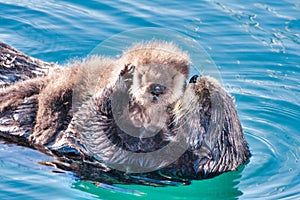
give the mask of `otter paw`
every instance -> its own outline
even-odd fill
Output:
[[[123,70],[121,70],[120,75],[122,76],[133,71],[135,67],[135,66],[130,63],[125,65]]]

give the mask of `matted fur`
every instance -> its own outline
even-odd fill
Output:
[[[31,144],[51,149],[64,155],[70,152],[76,152],[84,164],[87,155],[104,165],[107,160],[115,162],[126,161],[133,158],[126,157],[128,150],[136,153],[154,151],[170,141],[179,140],[183,135],[188,145],[187,151],[175,162],[163,168],[158,167],[163,163],[156,163],[146,158],[137,161],[143,165],[158,170],[156,176],[198,179],[211,177],[226,171],[234,170],[240,165],[246,162],[250,155],[249,149],[247,144],[231,96],[211,77],[200,77],[186,84],[190,62],[188,54],[170,42],[156,41],[137,43],[124,52],[120,58],[116,60],[97,56],[91,56],[83,60],[70,62],[67,66],[52,70],[44,76],[20,81],[0,89],[0,132],[2,136],[13,134],[19,135],[8,127],[23,127],[21,121],[14,116],[14,112],[19,110],[30,101],[30,107],[26,108],[34,118],[26,124],[26,131],[30,131],[29,135],[19,133]],[[114,95],[128,98],[123,103],[130,103],[127,118],[135,128],[145,128],[146,133],[153,131],[153,126],[159,126],[159,135],[147,138],[137,138],[130,136],[120,129],[113,114],[112,106]],[[149,90],[152,84],[164,85],[164,92],[158,95],[152,94]],[[161,121],[149,120],[155,118],[156,115]],[[105,171],[110,171],[109,166],[105,166]]]
[[[125,51],[122,56],[120,60],[122,63],[131,62],[135,66],[140,66],[152,63],[153,64],[157,64],[167,66],[176,70],[183,74],[187,78],[189,71],[190,59],[188,53],[179,48],[178,46],[171,42],[159,41],[153,40],[151,41],[138,43],[134,45],[130,48]]]

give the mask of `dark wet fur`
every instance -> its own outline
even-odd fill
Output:
[[[164,185],[164,180],[179,181],[188,185],[189,180],[196,179],[210,178],[224,172],[234,170],[242,164],[246,163],[250,155],[249,149],[246,141],[231,97],[222,89],[205,77],[194,77],[187,87],[196,97],[196,103],[197,107],[190,110],[183,110],[170,114],[167,127],[168,131],[160,133],[152,137],[141,139],[128,135],[118,128],[114,122],[111,109],[111,94],[118,87],[107,88],[100,97],[91,100],[77,112],[75,119],[71,107],[74,84],[70,81],[66,86],[65,82],[73,78],[63,78],[62,85],[54,90],[51,84],[57,84],[55,79],[48,80],[47,71],[39,70],[40,65],[47,66],[44,68],[52,68],[49,64],[41,61],[34,65],[27,64],[28,68],[24,68],[18,61],[6,62],[10,59],[6,57],[7,51],[18,58],[25,57],[27,62],[31,59],[22,54],[11,47],[2,43],[1,58],[4,61],[0,67],[1,79],[1,84],[4,89],[0,90],[0,137],[5,140],[34,148],[57,157],[56,167],[74,171],[81,179],[111,183],[136,183],[150,185]],[[103,152],[107,144],[115,144],[123,150],[135,152],[151,152],[168,144],[179,132],[186,134],[189,144],[189,149],[175,162],[159,170],[138,175],[140,179],[135,178],[130,175],[110,168],[103,163],[98,162],[97,152]],[[212,102],[216,99],[222,102],[220,113],[224,114],[224,118],[220,122],[221,130],[217,130],[213,135],[208,135],[211,127],[211,118],[218,111],[212,110]],[[106,131],[104,131],[99,127],[94,127],[93,120],[98,121],[100,118]],[[106,142],[98,143],[88,137],[102,138]],[[89,113],[94,113],[92,119],[84,117]],[[71,69],[66,76],[70,77],[74,75]],[[94,131],[92,135],[87,134],[94,128],[99,131]],[[87,148],[95,151],[92,156]],[[201,131],[190,131],[193,127]],[[46,110],[40,105],[48,106]],[[77,130],[79,123],[81,130]],[[173,104],[171,109],[176,109]],[[123,71],[121,76],[127,73]],[[10,64],[11,68],[6,65]]]

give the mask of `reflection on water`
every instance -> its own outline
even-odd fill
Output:
[[[75,180],[74,176],[70,173],[59,170],[60,173],[57,173],[57,169],[38,164],[39,161],[45,161],[52,162],[53,158],[31,149],[18,146],[11,144],[4,144],[0,142],[0,189],[0,199],[49,199],[49,197],[56,199],[90,199],[88,195],[76,190],[72,189],[71,185]]]
[[[219,176],[213,179],[209,179],[200,181],[194,181],[191,185],[179,187],[155,187],[132,185],[131,186],[117,185],[117,186],[124,189],[124,188],[136,191],[130,194],[130,195],[136,199],[142,199],[154,197],[159,197],[162,199],[168,199],[176,194],[176,198],[179,199],[187,198],[190,199],[198,199],[203,197],[211,199],[231,199],[237,198],[243,194],[243,192],[239,190],[238,186],[241,175],[242,168],[237,171],[230,173],[226,173]],[[74,183],[74,187],[80,190],[97,195],[102,194],[106,194],[103,196],[108,196],[112,199],[118,199],[121,197],[125,197],[129,193],[126,191],[120,191],[120,193],[116,193],[115,190],[100,189],[101,191],[99,194],[99,188],[91,184],[84,182],[79,181],[79,182]]]
[[[13,145],[0,144],[0,199],[43,199],[50,196],[61,199],[143,199],[174,199],[178,198],[197,199],[300,199],[300,170],[299,166],[300,150],[300,137],[298,128],[300,112],[300,78],[300,3],[295,0],[274,1],[258,0],[242,3],[236,0],[196,1],[182,4],[182,1],[173,1],[167,4],[160,1],[141,1],[135,2],[113,1],[55,1],[51,0],[39,1],[17,1],[7,0],[0,3],[2,13],[0,17],[0,39],[28,54],[45,60],[63,63],[74,57],[84,57],[102,41],[119,32],[147,26],[169,28],[182,32],[192,37],[205,48],[220,71],[224,86],[235,98],[238,111],[252,154],[250,162],[238,171],[227,173],[212,179],[197,181],[193,181],[191,185],[183,186],[153,187],[130,185],[118,185],[118,188],[97,187],[90,183],[78,180],[70,173],[59,174],[51,172],[53,168],[40,165],[36,162],[52,159],[35,151]]]
[[[79,180],[71,175],[72,173],[57,169],[53,167],[37,164],[42,161],[47,162],[54,161],[52,157],[43,154],[37,151],[23,147],[19,147],[13,144],[6,144],[0,143],[0,169],[6,173],[0,175],[0,184],[1,188],[0,199],[12,198],[33,199],[44,199],[50,196],[53,197],[67,199],[91,199],[94,197],[109,197],[109,199],[131,198],[142,199],[146,197],[153,198],[169,198],[176,194],[176,198],[183,198],[188,196],[189,199],[198,199],[202,197],[208,196],[212,199],[240,197],[244,193],[238,188],[244,166],[240,167],[237,171],[222,174],[216,178],[192,182],[192,184],[184,186],[175,186],[155,187],[136,185],[117,185],[113,186],[102,184],[97,186],[92,183]],[[9,154],[15,157],[4,156]],[[87,192],[88,195],[79,191]]]

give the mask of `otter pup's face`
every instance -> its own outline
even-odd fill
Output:
[[[132,87],[130,88],[133,100],[138,102],[141,106],[147,107],[158,106],[158,107],[170,105],[179,99],[183,93],[185,86],[185,76],[173,68],[167,66],[156,64],[148,64],[141,66],[137,66],[134,70]]]

